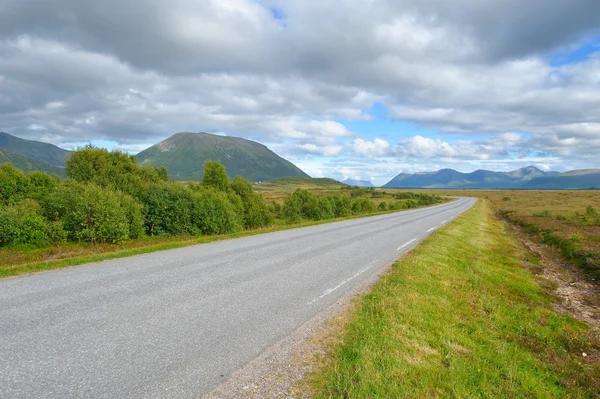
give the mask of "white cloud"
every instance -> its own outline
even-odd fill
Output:
[[[369,158],[374,157],[379,157],[389,155],[390,144],[385,140],[376,138],[372,141],[366,141],[362,139],[357,139],[353,141],[352,145],[354,152],[358,154]]]
[[[441,0],[318,0],[215,0],[131,1],[47,0],[47,7],[33,7],[26,1],[5,3],[0,14],[0,108],[3,130],[31,139],[50,138],[57,144],[85,142],[93,138],[113,141],[123,148],[140,149],[179,131],[211,131],[251,138],[278,147],[293,157],[320,156],[330,158],[343,155],[354,159],[352,176],[381,176],[372,169],[373,159],[384,158],[395,168],[404,168],[396,160],[428,160],[428,169],[436,159],[455,160],[461,165],[511,165],[512,158],[562,157],[565,164],[595,166],[600,148],[600,89],[600,55],[576,63],[552,66],[548,60],[553,53],[575,49],[599,31],[600,2],[593,0],[531,0],[449,1]],[[343,120],[368,121],[373,118],[367,110],[377,101],[389,108],[390,117],[442,133],[378,132],[367,137],[344,126]],[[270,8],[281,9],[284,20],[274,19]]]

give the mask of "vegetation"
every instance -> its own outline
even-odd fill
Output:
[[[55,166],[23,156],[18,154],[3,150],[0,150],[0,164],[6,163],[10,163],[19,169],[26,172],[35,171],[40,171],[64,178],[66,175],[64,167]]]
[[[271,220],[261,197],[252,193],[250,184],[239,178],[230,182],[221,164],[211,162],[206,164],[207,178],[197,187],[188,188],[169,179],[164,168],[140,167],[134,157],[120,152],[113,152],[88,146],[73,153],[67,164],[66,170],[70,180],[62,181],[40,172],[26,174],[5,163],[0,169],[0,218],[3,222],[0,232],[0,246],[12,246],[25,244],[40,246],[60,243],[65,241],[96,243],[118,243],[145,235],[191,235],[232,233],[245,227],[261,227],[269,224]]]
[[[87,146],[71,153],[66,163],[67,181],[42,172],[25,173],[9,164],[0,165],[0,260],[5,276],[32,269],[22,265],[75,257],[89,257],[95,254],[122,253],[126,247],[141,252],[144,245],[161,248],[199,241],[194,237],[215,235],[230,236],[249,230],[365,215],[378,211],[385,212],[412,208],[444,201],[441,197],[422,195],[409,200],[395,198],[391,193],[360,189],[311,191],[299,189],[293,192],[280,192],[277,200],[265,201],[263,194],[254,190],[254,186],[238,175],[231,181],[224,166],[218,162],[209,161],[204,164],[203,180],[186,185],[171,180],[165,167],[139,166],[135,156]]]
[[[393,265],[392,270],[356,306],[344,328],[338,344],[328,348],[331,352],[312,373],[311,381],[317,398],[477,397],[597,397],[600,384],[600,366],[597,360],[600,349],[598,335],[585,324],[551,309],[554,300],[522,266],[522,255],[512,239],[505,234],[502,224],[494,218],[489,205],[482,202],[451,224],[438,231],[418,248]]]

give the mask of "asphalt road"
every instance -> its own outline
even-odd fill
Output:
[[[181,398],[198,397],[212,389],[232,373],[331,304],[345,292],[412,247],[433,231],[473,205],[474,199],[461,198],[454,202],[428,208],[285,231],[155,253],[37,274],[0,280],[0,398]]]

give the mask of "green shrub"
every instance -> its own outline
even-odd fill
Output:
[[[212,188],[218,191],[227,191],[229,188],[230,182],[228,177],[224,166],[220,162],[216,161],[209,161],[211,160],[205,162],[204,168],[204,172],[202,182],[203,186]]]
[[[543,210],[545,211],[533,213],[534,218],[535,217],[546,218],[550,218],[552,217],[552,213],[548,210]]]
[[[328,197],[332,205],[335,218],[336,217],[347,217],[352,215],[352,203],[350,199],[345,195],[336,195]]]
[[[285,199],[283,209],[286,221],[289,223],[296,223],[304,218],[306,219],[319,220],[321,213],[319,201],[315,195],[309,191],[304,189],[297,189],[294,193]]]
[[[27,244],[38,246],[46,244],[47,240],[46,236],[47,224],[40,212],[40,208],[37,202],[27,199],[16,204],[0,207],[0,246]]]
[[[221,234],[230,233],[238,231],[242,228],[243,219],[243,215],[237,213],[234,205],[226,193],[212,189],[205,189],[193,195],[192,220],[198,231],[202,234]]]
[[[232,191],[238,195],[241,199],[243,218],[243,223],[246,228],[254,228],[266,226],[272,224],[272,218],[262,196],[254,192],[250,183],[241,177],[237,175],[230,184]]]
[[[148,166],[140,166],[137,162],[136,157],[120,151],[110,151],[89,145],[72,152],[66,163],[66,172],[69,178],[81,182],[93,183],[101,187],[118,189],[133,196],[144,185],[170,181],[169,180],[166,168],[159,168]]]
[[[69,181],[60,185],[46,200],[44,204],[44,213],[50,221],[61,221],[63,226],[67,233],[70,240],[91,243],[118,243],[129,238],[132,233],[134,237],[140,235],[140,222],[142,218],[139,205],[136,204],[134,199],[121,192],[91,184],[86,184],[73,181]]]
[[[380,202],[377,208],[380,211],[384,211],[388,210],[388,206],[386,202]]]
[[[136,198],[141,204],[145,231],[151,235],[191,235],[199,233],[192,221],[193,192],[181,185],[176,183],[149,184],[136,194]]]
[[[318,220],[325,220],[334,218],[335,216],[334,208],[330,198],[326,197],[321,197],[323,198],[319,198],[318,202],[319,206],[319,211]]]
[[[48,221],[47,223],[45,232],[48,243],[55,245],[59,245],[64,243],[67,241],[68,235],[67,231],[65,231],[62,221],[57,220],[55,221]]]
[[[26,198],[29,188],[30,181],[24,173],[9,163],[0,164],[0,205],[14,204]]]
[[[352,201],[352,211],[354,214],[358,214],[370,212],[374,211],[375,208],[372,202],[367,198],[358,198]]]

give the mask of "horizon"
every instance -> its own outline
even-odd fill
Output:
[[[258,141],[312,176],[370,181],[379,187],[398,174],[452,169],[466,174],[479,169],[506,172],[531,165],[543,171],[563,171],[598,168],[597,156],[600,152],[600,28],[600,3],[589,0],[558,1],[498,2],[449,4],[439,0],[393,2],[382,0],[327,1],[267,0],[174,1],[170,3],[121,1],[102,8],[92,1],[58,0],[42,12],[24,2],[9,2],[0,16],[0,108],[4,120],[0,130],[21,138],[50,143],[69,150],[85,144],[137,153],[178,132],[208,132]],[[143,7],[144,19],[137,13]]]
[[[516,169],[506,170],[477,169],[468,171],[449,168],[445,168],[434,170],[429,170],[417,172],[399,172],[381,184],[376,184],[372,181],[368,179],[354,179],[350,177],[343,179],[338,179],[334,177],[328,176],[309,176],[313,178],[330,178],[342,182],[349,180],[357,182],[370,182],[375,187],[381,187],[390,182],[401,174],[417,175],[432,174],[437,173],[444,170],[448,170],[465,174],[474,173],[478,171],[483,171],[499,173],[507,173],[516,172],[524,169],[533,168],[539,171],[547,173],[559,173],[588,170],[595,170],[600,171],[600,168],[574,169],[561,172],[554,170],[549,170],[545,171],[533,165],[526,165]],[[190,134],[207,134],[212,135],[212,133],[202,132],[192,133],[194,132],[178,132],[168,137],[171,137],[181,133]],[[76,148],[71,149],[63,148],[57,146],[57,147],[67,151],[73,151],[78,149]],[[118,149],[112,149],[105,147],[98,147],[100,148],[104,148],[108,150],[120,150]],[[159,143],[156,143],[144,149],[145,150]],[[237,137],[235,136],[219,135],[225,137]],[[136,156],[140,153],[139,152],[137,153],[129,153]],[[15,137],[22,139],[24,138],[12,135]],[[0,131],[0,133],[11,134]],[[90,143],[86,143],[83,145],[92,144]],[[48,144],[53,144],[51,143],[42,142]]]

